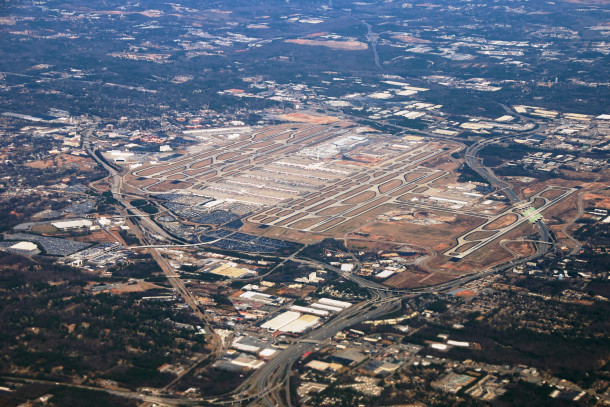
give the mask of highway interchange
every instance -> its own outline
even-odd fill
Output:
[[[400,308],[403,299],[428,293],[435,293],[451,290],[471,281],[539,257],[548,251],[552,243],[546,225],[539,219],[536,223],[540,231],[542,244],[538,245],[535,255],[513,261],[508,264],[487,269],[438,285],[419,289],[405,290],[391,289],[365,279],[352,273],[310,260],[297,260],[331,270],[367,289],[370,293],[370,299],[354,305],[331,319],[323,325],[293,341],[290,345],[250,376],[232,392],[221,397],[203,398],[180,398],[164,396],[152,396],[136,392],[105,390],[113,394],[163,405],[193,405],[206,402],[218,405],[245,405],[290,406],[290,373],[292,365],[306,352],[312,350],[342,330],[366,320],[379,318]],[[101,159],[93,148],[90,139],[93,128],[83,137],[83,144],[87,152],[108,171],[113,195],[122,206],[121,213],[128,218],[131,214],[142,215],[134,226],[147,249],[160,266],[172,285],[200,319],[215,343],[214,350],[208,357],[212,358],[219,357],[223,350],[222,344],[191,294],[166,260],[151,242],[151,236],[166,236],[171,240],[160,227],[129,204],[121,190],[122,178],[118,170]],[[520,199],[504,181],[500,180],[478,160],[477,154],[485,144],[499,140],[493,139],[473,144],[466,151],[466,160],[473,170],[490,182],[496,188],[503,191],[513,203],[520,203]],[[545,200],[544,205],[535,210],[537,214],[575,191],[568,190],[555,199]],[[523,215],[517,223],[526,221],[532,217]],[[503,230],[491,240],[494,240],[508,231]],[[190,370],[197,368],[197,363]]]

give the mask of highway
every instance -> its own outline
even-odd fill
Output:
[[[456,258],[463,258],[477,250],[482,248],[528,221],[537,225],[541,232],[545,232],[545,226],[541,220],[542,212],[553,206],[577,191],[575,188],[557,188],[565,191],[560,195],[553,199],[544,198],[542,194],[549,190],[556,188],[548,187],[529,198],[529,202],[533,203],[536,199],[540,199],[544,201],[543,205],[536,209],[529,205],[517,205],[504,212],[501,213],[479,226],[466,232],[458,237],[458,244],[454,247],[444,252],[445,255]],[[489,229],[488,226],[499,219],[511,214],[516,217],[515,221],[506,226],[495,229]],[[490,236],[478,239],[470,239],[467,237],[477,232],[479,233],[492,232]],[[549,242],[549,236],[542,235],[542,242]],[[462,250],[462,246],[470,246],[467,250]]]
[[[400,308],[403,299],[428,293],[435,293],[456,288],[466,283],[506,269],[520,263],[538,258],[547,252],[551,244],[549,230],[540,219],[537,224],[543,244],[538,245],[536,254],[527,258],[514,261],[499,267],[490,268],[437,285],[418,289],[406,290],[392,289],[368,280],[362,277],[310,259],[296,259],[293,254],[290,259],[334,271],[343,277],[369,290],[371,298],[353,306],[333,317],[320,327],[307,333],[296,339],[285,349],[256,371],[231,393],[218,397],[194,399],[184,398],[150,397],[129,392],[120,393],[125,396],[166,405],[183,404],[188,405],[206,401],[218,405],[246,405],[251,404],[273,406],[280,405],[291,406],[289,379],[292,365],[306,352],[313,350],[342,330],[366,320],[379,318]],[[224,350],[220,339],[213,331],[211,324],[183,283],[153,242],[152,236],[170,237],[149,218],[143,216],[133,228],[145,247],[161,268],[174,288],[182,297],[212,336],[214,348],[210,358],[220,356]],[[478,153],[486,145],[500,141],[502,137],[479,141],[466,149],[466,161],[471,168],[499,190],[504,192],[514,205],[522,201],[506,182],[501,180],[478,159]],[[139,214],[138,210],[129,204],[121,194],[122,178],[117,170],[99,158],[93,149],[90,138],[94,128],[90,128],[83,138],[83,145],[92,158],[108,171],[113,195],[124,209],[120,212],[130,211]],[[199,362],[188,370],[195,371]]]
[[[197,302],[173,268],[167,259],[165,259],[151,240],[155,235],[154,240],[158,236],[165,237],[168,241],[173,239],[149,217],[140,217],[137,224],[132,223],[132,230],[144,245],[143,246],[157,263],[176,292],[180,294],[182,298],[191,309],[193,313],[200,321],[205,330],[208,337],[212,339],[212,351],[209,357],[219,357],[223,350],[222,340],[215,334],[208,316],[202,312]],[[95,125],[88,129],[83,136],[83,146],[89,155],[99,164],[108,171],[111,182],[111,191],[113,196],[122,207],[117,208],[121,214],[129,220],[128,212],[137,214],[141,214],[139,210],[131,205],[125,198],[121,192],[122,178],[119,171],[107,163],[98,156],[93,148],[91,141],[91,136],[99,120],[98,118]],[[201,361],[197,361],[194,366],[198,365]]]
[[[498,190],[503,192],[513,204],[517,204],[522,201],[516,193],[512,189],[510,184],[498,178],[493,171],[484,165],[479,158],[478,154],[483,147],[490,144],[496,143],[508,137],[503,136],[479,141],[466,148],[465,155],[466,163],[476,172]],[[540,219],[536,224],[540,237],[540,241],[549,243],[537,245],[537,253],[541,256],[549,251],[553,243],[550,238],[550,232],[548,226]]]
[[[465,160],[469,167],[486,180],[498,190],[504,193],[512,203],[519,203],[521,200],[508,183],[498,178],[491,169],[483,165],[478,155],[481,149],[488,145],[496,143],[507,137],[498,137],[494,138],[481,140],[467,147],[465,154]]]
[[[376,293],[373,299],[362,302],[335,316],[319,328],[308,333],[295,340],[291,345],[251,375],[231,394],[222,398],[213,398],[208,400],[216,404],[231,404],[236,402],[243,403],[261,401],[268,406],[281,405],[290,405],[286,392],[280,393],[280,389],[285,389],[290,373],[290,366],[307,351],[312,351],[317,346],[344,329],[369,319],[373,319],[387,314],[401,307],[400,300],[406,296],[390,296],[384,293]]]

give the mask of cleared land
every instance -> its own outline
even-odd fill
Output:
[[[368,44],[358,41],[337,41],[329,40],[325,41],[304,39],[289,39],[284,42],[303,45],[316,46],[324,46],[332,49],[353,51],[364,50],[368,49]]]

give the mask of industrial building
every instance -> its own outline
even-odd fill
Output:
[[[93,222],[91,220],[83,219],[74,219],[76,220],[71,220],[52,222],[51,225],[60,230],[66,231],[87,228],[93,226]]]
[[[22,241],[17,243],[7,242],[0,242],[0,249],[5,251],[23,255],[28,256],[39,254],[40,252],[37,245],[31,242],[26,241]]]
[[[262,328],[268,329],[274,331],[280,331],[290,333],[300,333],[318,325],[320,321],[320,318],[314,315],[304,314],[294,311],[286,311],[261,325]]]
[[[272,305],[276,305],[278,306],[284,304],[285,298],[270,295],[253,291],[247,291],[238,296],[243,302],[252,302],[261,304]]]
[[[262,328],[272,330],[278,330],[284,326],[298,319],[302,315],[298,312],[292,311],[287,311],[275,317],[261,325]]]
[[[240,278],[247,275],[252,274],[257,274],[253,271],[245,268],[241,268],[237,267],[235,263],[225,263],[214,269],[209,271],[210,273],[227,277],[234,278]]]
[[[301,333],[319,325],[320,318],[316,316],[307,314],[303,314],[297,319],[281,327],[279,331],[290,333]]]

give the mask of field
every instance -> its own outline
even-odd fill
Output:
[[[74,168],[83,171],[93,171],[96,167],[95,163],[88,157],[83,157],[67,154],[58,154],[58,155],[42,160],[38,160],[27,163],[25,165],[31,168],[44,169],[55,167],[61,167]]]

